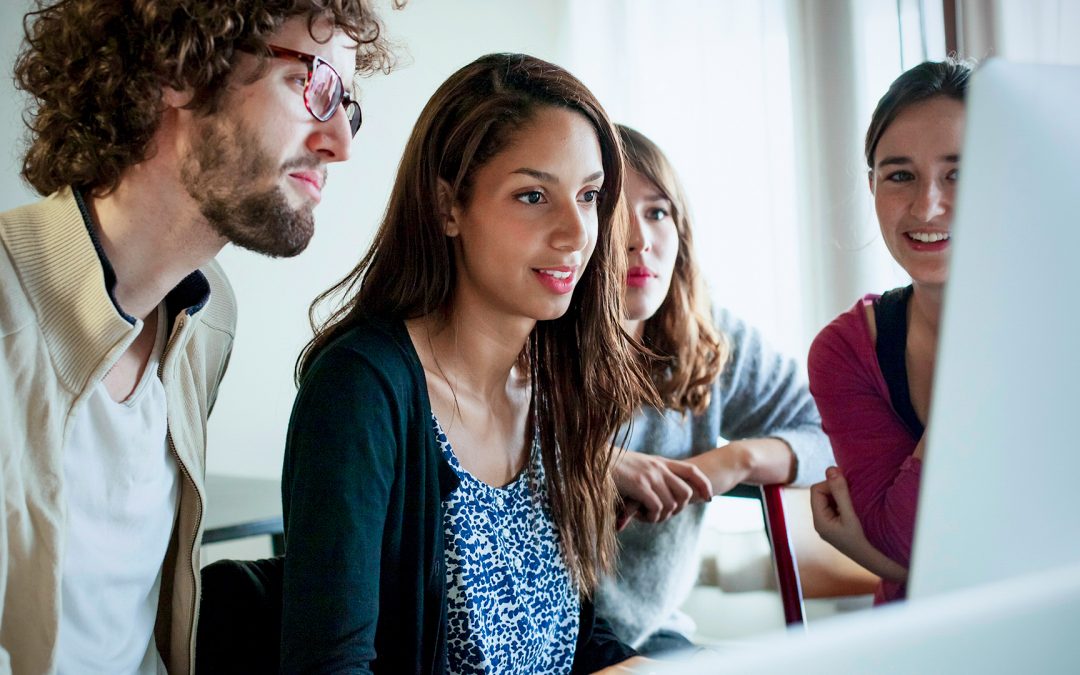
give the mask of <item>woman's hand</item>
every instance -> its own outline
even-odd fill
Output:
[[[618,490],[624,501],[624,510],[619,519],[620,530],[633,517],[652,523],[660,522],[678,513],[689,503],[710,500],[713,495],[712,483],[699,468],[689,462],[676,460],[625,450],[619,457],[614,467],[614,479]]]
[[[811,507],[815,529],[823,539],[853,560],[872,572],[888,580],[901,583],[906,582],[907,570],[874,547],[865,536],[859,519],[854,510],[846,481],[838,468],[830,467],[826,472],[826,480],[811,486]]]
[[[854,547],[861,546],[866,539],[860,521],[855,513],[848,491],[846,480],[837,468],[831,466],[826,472],[826,480],[811,486],[811,504],[814,526],[823,539],[844,553],[852,557],[847,551]]]

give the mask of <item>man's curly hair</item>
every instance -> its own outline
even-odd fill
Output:
[[[269,37],[289,18],[306,16],[310,30],[325,18],[358,42],[357,75],[389,71],[393,63],[392,45],[383,37],[381,23],[369,0],[38,0],[37,9],[24,16],[24,41],[15,66],[15,84],[34,98],[23,119],[29,129],[29,144],[23,162],[22,177],[44,196],[69,185],[106,195],[116,188],[124,171],[148,158],[153,151],[151,140],[161,121],[163,86],[194,92],[189,108],[202,115],[216,112],[239,50],[263,54]],[[399,8],[405,0],[392,1]]]

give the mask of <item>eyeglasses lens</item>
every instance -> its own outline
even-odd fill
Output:
[[[352,135],[355,136],[362,123],[362,115],[359,103],[355,101],[349,101],[345,109],[346,114],[349,121],[350,129]]]
[[[308,106],[315,117],[322,121],[330,119],[341,102],[344,94],[342,81],[329,64],[319,61],[313,71],[308,88]]]

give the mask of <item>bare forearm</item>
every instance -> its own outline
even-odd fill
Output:
[[[787,484],[795,479],[797,468],[797,460],[791,447],[783,440],[776,438],[745,439],[736,443],[744,447],[751,457],[750,463],[751,469],[745,482],[764,485],[773,484]]]
[[[727,491],[739,483],[770,484],[787,484],[794,479],[797,467],[795,455],[786,442],[775,438],[759,438],[734,441],[724,446],[711,450],[689,460],[700,467],[712,483],[717,494]]]
[[[849,550],[838,547],[840,551],[871,572],[889,581],[904,584],[907,580],[907,569],[887,556],[867,542],[864,546],[855,546],[845,547]]]

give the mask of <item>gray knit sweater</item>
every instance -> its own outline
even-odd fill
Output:
[[[763,437],[780,438],[789,444],[797,457],[797,472],[794,485],[805,486],[823,479],[824,469],[833,463],[832,451],[820,425],[820,417],[797,362],[771,350],[756,331],[723,309],[715,313],[717,328],[728,340],[732,355],[714,386],[709,406],[702,415],[683,417],[680,411],[645,409],[634,418],[631,435],[625,444],[626,449],[680,460],[716,448],[721,438],[732,440]],[[659,628],[678,628],[676,609],[683,603],[695,583],[698,571],[697,549],[704,513],[704,503],[691,506],[661,524],[633,522],[619,535],[620,553],[616,576],[603,581],[597,594],[597,613],[610,621],[619,638],[636,647]]]

